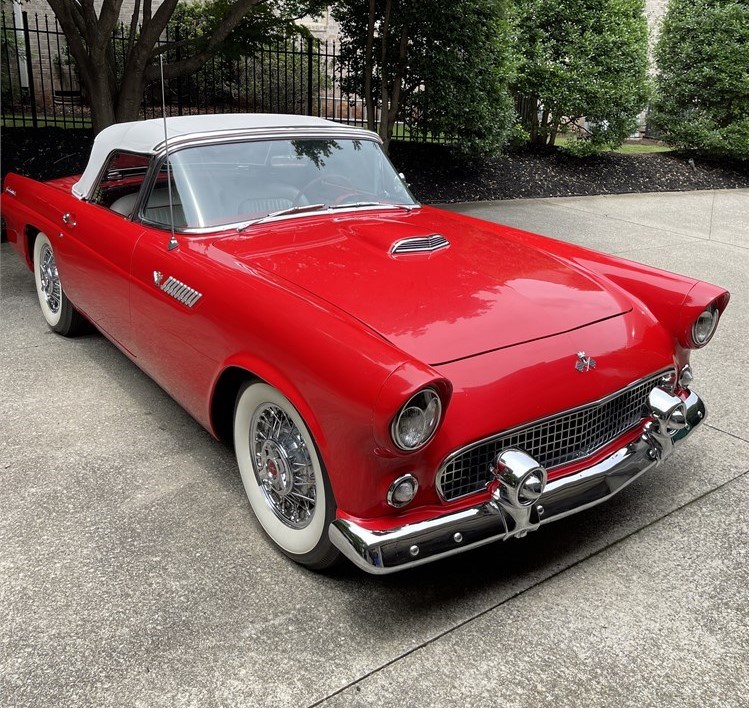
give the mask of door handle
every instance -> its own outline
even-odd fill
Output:
[[[71,228],[76,227],[77,223],[73,214],[67,211],[62,217],[62,221]]]

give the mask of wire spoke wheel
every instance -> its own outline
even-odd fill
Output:
[[[67,298],[58,270],[57,261],[54,250],[50,241],[46,234],[39,232],[36,237],[33,244],[33,268],[39,305],[43,316],[49,327],[55,332],[64,336],[73,336],[85,330],[86,323],[84,318]]]
[[[258,408],[253,417],[250,428],[250,442],[254,455],[254,471],[268,504],[282,522],[295,529],[305,528],[311,522],[316,503],[317,490],[314,472],[309,452],[300,432],[287,413],[278,406],[268,403]]]
[[[276,389],[264,383],[255,381],[244,384],[238,393],[234,415],[234,440],[235,452],[245,490],[253,511],[264,530],[278,548],[295,561],[312,569],[323,570],[335,564],[341,555],[329,539],[328,529],[337,514],[335,500],[325,468],[309,429],[299,413],[287,398]]]
[[[49,244],[45,243],[41,246],[39,264],[39,269],[40,291],[45,300],[50,311],[55,314],[59,312],[61,304],[61,286],[53,252]]]

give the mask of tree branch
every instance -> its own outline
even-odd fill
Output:
[[[75,61],[84,83],[88,83],[91,77],[88,49],[82,38],[78,28],[78,22],[75,20],[69,3],[64,0],[49,0],[49,4],[53,11],[65,35],[69,49]]]
[[[106,36],[108,42],[119,18],[123,0],[105,0],[102,4],[101,12],[100,13],[98,23],[100,33]]]
[[[129,58],[131,52],[135,42],[140,10],[140,0],[135,0],[134,10],[132,14],[129,28],[127,52],[126,56]]]
[[[164,75],[165,79],[177,78],[196,71],[206,63],[218,46],[250,11],[253,7],[267,0],[238,0],[232,6],[230,10],[220,22],[204,47],[196,54],[182,61],[164,65]],[[159,76],[159,66],[151,65],[146,68],[145,73],[146,80],[156,80]],[[154,17],[154,22],[161,11],[172,0],[168,0],[159,9]],[[149,53],[149,57],[154,56],[157,52],[153,50]]]

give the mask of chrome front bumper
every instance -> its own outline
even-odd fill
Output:
[[[337,518],[329,527],[330,540],[348,558],[365,571],[375,574],[387,574],[430,562],[495,541],[524,536],[541,525],[587,509],[608,499],[649,469],[658,465],[672,453],[674,448],[706,419],[706,411],[703,401],[693,391],[679,399],[663,389],[655,389],[650,401],[651,415],[644,419],[638,437],[628,444],[594,465],[546,484],[541,496],[531,504],[522,505],[508,500],[500,482],[490,500],[473,507],[420,522],[380,531],[367,529],[349,520]],[[676,415],[672,415],[678,399],[681,404]],[[673,429],[670,421],[683,418]]]

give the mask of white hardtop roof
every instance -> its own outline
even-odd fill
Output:
[[[216,114],[172,117],[166,118],[166,132],[169,142],[194,136],[198,138],[203,134],[218,134],[228,131],[277,131],[285,129],[292,131],[296,129],[309,130],[319,129],[345,131],[353,131],[352,127],[320,118],[309,116],[258,113],[254,114]],[[72,186],[73,195],[84,200],[90,193],[109,155],[116,150],[139,153],[153,154],[163,147],[165,130],[163,118],[115,124],[104,129],[96,136],[87,166],[79,181]]]

